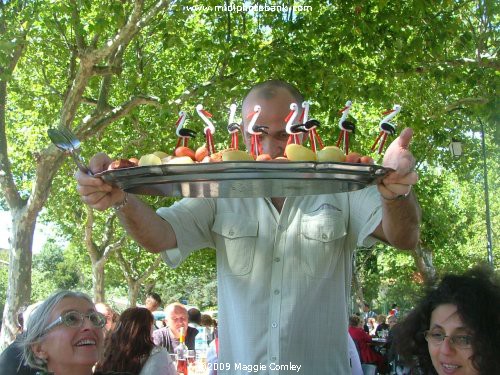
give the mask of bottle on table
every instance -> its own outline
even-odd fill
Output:
[[[180,330],[179,344],[175,349],[175,353],[177,357],[177,370],[178,374],[187,375],[188,375],[188,365],[187,360],[188,348],[185,343],[185,336],[184,327],[181,327]]]

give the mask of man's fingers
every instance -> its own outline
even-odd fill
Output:
[[[404,195],[408,193],[411,189],[411,185],[405,184],[384,184],[384,187],[389,191],[397,195]]]
[[[111,164],[112,160],[109,156],[103,153],[97,153],[97,154],[93,156],[89,162],[89,168],[94,174],[97,173],[101,172],[107,169],[110,164]]]
[[[406,128],[400,133],[399,138],[399,146],[404,149],[408,149],[411,142],[411,140],[413,136],[413,130],[410,128]]]
[[[389,173],[383,180],[384,185],[393,184],[398,184],[413,185],[417,183],[418,181],[418,174],[414,171],[411,172],[405,175],[401,175],[395,172]]]

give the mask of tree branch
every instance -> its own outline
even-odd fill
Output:
[[[90,206],[86,205],[85,206],[87,214],[87,218],[84,231],[85,235],[85,244],[91,258],[93,264],[99,262],[100,258],[99,250],[93,240],[93,231],[94,217],[93,210]]]
[[[110,40],[102,47],[94,52],[93,55],[94,61],[100,61],[111,55],[117,50],[119,46],[126,46],[139,31],[143,27],[149,23],[151,19],[159,13],[161,9],[166,8],[170,1],[163,0],[159,1],[141,18],[143,12],[144,0],[135,0],[133,9],[126,23],[115,36],[114,38]]]
[[[94,66],[92,71],[94,75],[108,76],[109,75],[121,74],[122,70],[121,64],[117,66]]]
[[[110,257],[113,252],[117,251],[122,248],[125,243],[127,238],[124,234],[118,241],[110,245],[105,247],[101,260],[105,261]]]
[[[72,5],[73,5],[72,9],[72,13],[71,20],[74,30],[75,34],[75,39],[77,47],[80,52],[80,54],[83,54],[86,48],[85,41],[83,36],[81,32],[82,29],[83,31],[83,27],[81,24],[80,15],[76,0],[71,0]]]
[[[160,109],[161,105],[158,98],[144,95],[140,95],[132,98],[128,101],[110,110],[103,113],[98,116],[85,119],[83,121],[75,130],[76,135],[81,139],[86,139],[105,128],[109,124],[118,120],[126,116],[135,108],[140,105],[152,105]]]
[[[124,258],[121,250],[117,250],[115,254],[116,254],[117,260],[121,267],[124,274],[124,276],[127,281],[127,283],[133,283],[132,272],[128,263],[129,262],[126,262]]]
[[[6,131],[6,112],[8,91],[7,88],[7,80],[0,78],[0,186],[10,209],[19,208],[26,202],[21,197],[13,178],[11,166],[8,154]],[[18,62],[24,51],[26,46],[26,37],[33,21],[29,21],[28,25],[23,31],[9,59],[6,67],[0,65],[0,74],[12,75],[16,67]]]
[[[162,259],[160,255],[158,255],[154,262],[150,264],[150,265],[146,270],[136,281],[141,283],[150,276],[159,265],[161,263]]]
[[[107,247],[111,242],[113,240],[114,234],[114,221],[116,217],[116,213],[112,213],[114,214],[109,215],[104,226],[104,232],[103,236],[102,245],[103,247]]]

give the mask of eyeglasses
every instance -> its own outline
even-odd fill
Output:
[[[427,342],[428,342],[435,346],[440,346],[444,341],[448,337],[451,344],[457,348],[463,349],[467,349],[471,348],[472,335],[456,334],[458,335],[445,335],[439,332],[434,332],[428,330],[424,332],[424,336]]]
[[[83,326],[84,320],[87,317],[94,327],[99,328],[103,328],[106,323],[106,319],[104,315],[96,311],[92,311],[85,314],[81,313],[77,311],[70,311],[63,314],[45,328],[44,333],[45,334],[51,329],[61,324],[71,328],[79,328]]]

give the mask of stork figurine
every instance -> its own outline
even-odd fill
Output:
[[[176,149],[177,148],[181,146],[188,147],[188,142],[190,138],[194,138],[196,136],[196,132],[190,129],[185,128],[183,127],[186,120],[187,115],[185,111],[180,111],[179,113],[179,117],[175,124],[176,128],[176,135],[178,136],[178,140],[176,145]]]
[[[381,154],[388,135],[388,134],[395,135],[395,125],[389,122],[392,119],[400,112],[402,107],[398,104],[395,104],[392,110],[387,111],[382,114],[386,115],[379,123],[380,132],[374,143],[371,148],[371,151],[374,151],[377,144],[380,140],[380,144],[378,148],[378,153]]]
[[[227,129],[231,136],[231,140],[230,147],[231,149],[238,150],[239,146],[238,141],[238,132],[241,131],[240,126],[239,124],[234,121],[235,111],[236,113],[237,105],[235,104],[231,104],[230,107],[230,112],[228,122]]]
[[[324,147],[323,143],[316,130],[316,128],[320,126],[319,121],[314,119],[308,120],[310,103],[307,101],[303,101],[302,106],[303,110],[299,120],[301,123],[301,128],[305,129],[308,133],[308,138],[309,136],[312,151],[315,152],[317,151],[317,144],[319,144],[319,149],[322,149]]]
[[[214,141],[213,140],[213,135],[215,132],[215,128],[211,120],[212,114],[203,109],[202,103],[196,106],[196,111],[201,118],[205,124],[204,131],[208,151],[208,155],[211,155],[215,153]]]
[[[297,103],[290,103],[290,111],[284,120],[286,123],[286,131],[289,135],[288,142],[287,140],[287,145],[292,143],[299,144],[301,143],[299,137],[299,133],[307,133],[308,131],[304,129],[303,124],[293,124],[298,114],[299,109]]]
[[[341,130],[337,142],[337,146],[338,148],[343,138],[343,146],[346,156],[349,152],[349,133],[355,133],[355,126],[352,122],[347,120],[350,110],[352,106],[352,101],[348,100],[346,103],[344,108],[339,111],[342,115],[338,123]]]
[[[254,111],[250,113],[247,117],[250,121],[248,128],[248,132],[251,136],[251,144],[250,151],[251,155],[255,158],[263,152],[261,143],[260,142],[260,135],[263,133],[268,134],[267,132],[268,126],[259,126],[255,125],[257,120],[261,112],[261,108],[258,104],[254,106]]]

